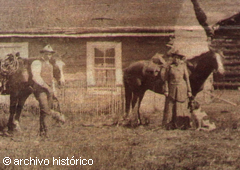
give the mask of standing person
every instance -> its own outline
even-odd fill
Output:
[[[50,60],[55,52],[50,45],[46,45],[40,52],[42,54],[40,59],[32,62],[31,67],[32,76],[33,84],[32,86],[34,94],[39,103],[40,111],[40,135],[46,135],[47,130],[44,118],[51,113],[52,103],[53,99],[56,98],[55,95],[55,87],[53,79],[53,67],[51,63],[50,64]]]
[[[172,63],[167,70],[166,74],[165,89],[165,93],[166,99],[164,111],[163,121],[163,125],[167,129],[186,129],[190,127],[190,113],[187,108],[188,98],[192,96],[190,83],[189,80],[189,76],[186,64],[183,60],[184,56],[179,54],[178,51],[171,50],[171,56],[173,57],[173,61]]]

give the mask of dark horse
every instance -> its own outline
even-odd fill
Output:
[[[124,118],[126,118],[130,112],[132,104],[132,111],[137,104],[138,123],[141,124],[141,122],[139,110],[142,99],[146,90],[151,90],[157,93],[162,94],[164,93],[164,84],[166,68],[168,66],[159,66],[155,64],[150,61],[137,61],[124,69],[124,75],[125,97],[125,113]],[[203,89],[204,82],[213,71],[216,70],[221,74],[223,74],[224,70],[222,62],[222,56],[223,56],[220,52],[218,53],[211,51],[207,52],[186,61],[188,68],[193,98]]]
[[[34,82],[32,80],[32,76],[30,67],[32,62],[38,58],[33,58],[27,59],[19,57],[19,53],[16,54],[8,54],[5,58],[5,59],[0,61],[0,71],[1,75],[0,76],[0,80],[2,80],[2,87],[0,87],[1,94],[4,95],[10,95],[10,114],[8,124],[8,128],[10,132],[14,130],[19,123],[21,112],[23,108],[25,102],[29,95],[33,93],[33,89],[32,86]],[[53,66],[54,77],[58,82],[59,85],[63,85],[65,81],[63,73],[63,66],[66,64],[59,58],[61,57],[53,57],[51,61],[50,61]],[[40,125],[45,124],[44,120],[40,120]]]

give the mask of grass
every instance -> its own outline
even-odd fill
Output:
[[[107,115],[85,114],[78,112],[66,112],[67,122],[62,128],[52,120],[48,118],[49,130],[49,138],[44,139],[38,136],[39,124],[39,116],[26,110],[23,113],[21,121],[22,132],[16,134],[12,137],[0,137],[0,169],[99,169],[187,169],[239,169],[240,153],[238,152],[240,147],[240,134],[238,120],[238,107],[234,107],[219,100],[213,100],[208,104],[204,104],[203,108],[215,122],[217,126],[217,130],[210,132],[200,132],[192,130],[183,131],[179,130],[168,131],[161,129],[162,112],[160,111],[153,113],[145,113],[144,116],[150,119],[150,124],[133,128],[118,126],[101,126],[102,123],[114,120],[116,115],[110,114]],[[23,165],[20,166],[12,164],[7,166],[2,163],[3,158],[8,156],[12,159],[27,159],[34,158],[35,160],[48,159],[50,165],[32,165]],[[93,159],[93,165],[59,165],[53,164],[53,158],[62,159],[71,158],[78,159]],[[235,96],[240,92],[225,91],[221,97],[226,98],[235,102],[239,102],[239,98]],[[93,126],[82,126],[88,124]]]

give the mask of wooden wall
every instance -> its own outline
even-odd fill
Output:
[[[214,76],[214,86],[217,88],[227,88],[225,89],[232,88],[232,89],[239,88],[240,86],[240,35],[238,36],[228,36],[224,35],[226,36],[218,36],[215,40],[214,38],[213,42],[215,46],[223,51],[224,57],[224,64],[225,72],[224,76],[220,76],[216,74]]]
[[[66,64],[65,71],[67,75],[75,74],[80,73],[79,75],[85,76],[86,70],[86,46],[87,42],[92,41],[114,41],[122,43],[122,67],[125,68],[131,63],[138,60],[146,60],[151,58],[154,54],[159,53],[164,53],[168,50],[165,44],[169,42],[169,37],[119,37],[115,38],[114,36],[110,38],[80,38],[82,39],[76,38],[4,38],[0,39],[0,42],[28,42],[29,52],[29,57],[35,57],[39,56],[39,52],[46,44],[50,44],[55,51],[60,55],[63,55],[63,60]],[[85,78],[79,78],[84,80]]]

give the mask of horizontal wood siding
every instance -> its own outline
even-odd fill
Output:
[[[224,76],[220,76],[216,75],[214,77],[214,86],[217,88],[236,88],[240,87],[240,35],[230,34],[230,32],[224,32],[227,34],[222,34],[218,36],[213,40],[213,44],[218,48],[222,50],[225,57],[224,58],[224,64],[225,72]]]
[[[169,37],[103,37],[99,38],[0,38],[0,42],[28,42],[29,46],[29,57],[37,57],[40,55],[39,51],[47,44],[51,44],[52,47],[60,56],[63,55],[63,61],[66,63],[65,72],[68,77],[65,78],[70,80],[76,79],[81,81],[86,82],[86,46],[87,42],[103,41],[120,42],[122,43],[122,68],[126,67],[133,62],[140,60],[147,60],[157,53],[163,54],[168,50],[165,44],[169,41]]]

